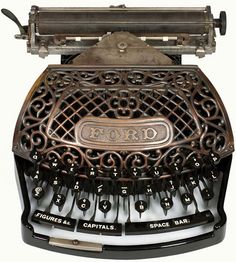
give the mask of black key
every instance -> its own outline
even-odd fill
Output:
[[[221,161],[220,155],[214,152],[210,152],[207,157],[207,160],[211,163],[209,164],[216,165],[220,162],[220,159]]]
[[[207,172],[205,175],[206,178],[209,179],[214,182],[217,182],[220,174],[220,171],[215,168],[210,168],[212,169],[209,169],[205,172]]]
[[[33,172],[30,172],[30,175],[34,182],[37,183],[42,180],[43,176],[43,174],[40,170],[38,165],[36,169],[35,168]]]
[[[172,199],[168,197],[163,197],[165,198],[162,198],[160,203],[162,208],[165,210],[168,210],[172,208],[173,204],[173,203]]]
[[[101,212],[106,213],[110,211],[111,210],[111,206],[112,206],[110,201],[106,200],[103,200],[99,202],[99,209]]]
[[[44,196],[45,192],[43,188],[44,187],[39,186],[35,187],[32,191],[32,195],[35,199],[39,200],[40,199]]]
[[[212,189],[208,188],[205,188],[200,191],[200,192],[203,199],[203,200],[207,201],[211,200],[214,196],[214,193]]]
[[[121,176],[121,171],[115,167],[115,169],[114,167],[111,171],[111,178],[116,179],[120,178]]]
[[[32,152],[31,150],[30,157],[31,159],[34,163],[38,163],[42,160],[42,156],[37,150],[33,150]]]
[[[199,181],[195,175],[186,175],[185,179],[186,183],[186,184],[190,190],[192,190],[198,186],[199,185]]]
[[[118,194],[122,196],[123,197],[127,197],[132,194],[132,189],[130,184],[129,183],[125,183],[123,184],[119,184],[118,187]]]
[[[72,184],[72,191],[73,193],[77,193],[82,190],[82,185],[78,177],[77,176],[74,180],[74,182]]]
[[[98,173],[98,169],[95,167],[90,167],[89,169],[88,167],[86,174],[88,178],[92,178],[93,179],[97,177]]]
[[[84,220],[79,220],[78,222],[77,231],[80,232],[95,234],[110,235],[121,236],[122,232],[122,224],[118,223],[109,223],[92,221]]]
[[[53,158],[49,160],[49,166],[52,171],[59,171],[62,165],[60,161],[56,158]]]
[[[142,172],[141,171],[139,168],[133,167],[132,169],[131,167],[130,174],[131,176],[135,178],[137,178],[141,177]]]
[[[187,206],[191,204],[193,200],[193,198],[191,194],[187,193],[183,193],[182,195],[181,193],[181,202],[185,205]]]
[[[56,191],[60,188],[58,187],[61,187],[63,184],[63,180],[61,176],[55,175],[57,176],[52,177],[51,181],[50,179],[50,184],[55,192]]]
[[[141,213],[145,212],[146,211],[148,206],[146,201],[140,200],[139,200],[135,202],[135,208],[137,212],[139,212],[141,218]]]
[[[77,199],[76,203],[78,208],[82,211],[84,211],[84,212],[88,210],[89,209],[91,204],[90,205],[90,201],[86,198],[80,198],[82,199]]]
[[[175,162],[171,164],[170,164],[169,168],[172,173],[173,174],[177,175],[181,173],[183,169],[183,168],[182,164]]]
[[[194,156],[190,158],[187,163],[192,169],[196,170],[200,169],[203,165],[203,162],[201,158],[196,156]]]
[[[171,193],[175,193],[179,186],[179,184],[177,180],[175,179],[171,179],[167,180],[166,186],[167,190]]]
[[[59,207],[63,206],[66,200],[66,198],[64,194],[62,194],[56,193],[55,195],[54,193],[53,199],[53,203],[57,206]]]
[[[68,174],[69,175],[73,176],[77,174],[79,170],[79,166],[78,165],[74,163],[71,163],[66,166],[66,170]]]
[[[153,166],[148,173],[148,175],[154,178],[158,178],[163,175],[164,171],[164,168],[161,166]]]
[[[149,196],[153,195],[154,191],[152,184],[147,184],[146,186],[145,184],[145,188],[144,191],[145,195]]]
[[[39,211],[41,210],[36,210],[32,216],[31,218],[33,222],[54,226],[58,228],[66,229],[67,230],[74,231],[74,229],[76,225],[76,220],[68,217],[64,217],[56,215],[47,212]]]
[[[207,211],[200,212],[194,213],[196,214],[186,216],[173,218],[164,220],[155,221],[139,222],[125,223],[125,234],[128,235],[137,235],[150,234],[155,233],[153,234],[172,231],[181,230],[198,226],[213,222],[214,221],[214,217],[211,211],[207,210]]]
[[[105,188],[104,184],[100,184],[96,186],[95,189],[95,193],[100,196],[104,194],[105,194]]]

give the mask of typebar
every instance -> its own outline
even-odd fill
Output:
[[[146,222],[126,223],[125,226],[125,234],[128,235],[148,234],[155,233],[160,233],[177,230],[180,230],[209,223],[214,221],[214,217],[211,212],[211,211],[208,210],[203,212],[199,212],[193,215],[191,215],[175,218],[164,220]]]

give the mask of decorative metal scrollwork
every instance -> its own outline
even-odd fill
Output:
[[[233,151],[233,142],[231,129],[226,112],[215,90],[200,70],[190,67],[185,69],[181,67],[160,69],[156,68],[134,70],[125,68],[121,70],[109,69],[98,69],[62,68],[58,69],[52,67],[46,70],[41,77],[40,84],[36,83],[30,96],[26,102],[20,115],[16,129],[13,149],[15,153],[27,158],[31,150],[35,148],[42,152],[46,160],[55,157],[60,158],[64,163],[75,162],[81,166],[97,166],[107,169],[115,167],[126,168],[132,166],[144,169],[156,164],[168,165],[174,161],[184,163],[193,154],[205,154],[210,150],[217,152],[222,156],[226,156]],[[128,118],[137,118],[157,116],[166,116],[176,129],[173,144],[168,147],[144,151],[141,147],[138,151],[98,150],[87,148],[81,148],[72,143],[74,138],[73,131],[76,124],[82,117],[90,115],[111,118],[123,119]],[[50,124],[49,134],[45,132]],[[179,140],[182,144],[174,144]]]

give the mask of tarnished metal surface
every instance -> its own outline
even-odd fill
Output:
[[[36,82],[26,100],[21,112],[16,126],[13,149],[14,153],[29,160],[29,153],[34,147],[43,154],[45,167],[49,158],[56,157],[65,162],[74,162],[82,166],[97,166],[108,169],[114,166],[124,168],[135,166],[145,169],[157,164],[163,164],[167,166],[177,159],[184,164],[187,159],[194,154],[206,154],[211,150],[218,153],[222,157],[229,155],[234,150],[232,133],[227,114],[221,101],[216,91],[209,81],[197,67],[180,66],[158,67],[139,66],[135,67],[124,66],[100,67],[68,66],[50,66]],[[113,135],[122,132],[119,142],[124,142],[125,132],[130,132],[129,145],[125,148],[107,140],[106,149],[101,145],[103,137],[99,137],[90,128],[90,135],[98,138],[92,146],[81,142],[78,138],[81,134],[78,130],[78,126],[87,122],[88,118],[92,118],[92,128],[100,128],[102,122],[113,130]],[[169,139],[167,144],[155,144],[155,119],[157,124],[164,119],[165,123],[170,123],[169,131],[164,134],[162,138]],[[142,123],[145,130],[153,117],[152,125],[153,129],[145,136],[154,140],[152,147],[149,140],[145,146],[142,139],[140,144],[134,144],[139,132],[132,124],[137,120],[137,128],[141,131]],[[126,131],[128,124],[130,131]],[[171,137],[167,136],[170,131]]]
[[[223,36],[226,31],[226,17],[225,12],[221,12],[219,19],[214,19],[209,6],[201,8],[192,7],[186,8],[168,8],[128,8],[124,7],[112,8],[57,8],[32,6],[29,16],[29,22],[28,26],[22,26],[11,12],[4,10],[5,15],[15,22],[19,27],[21,34],[15,36],[19,39],[27,39],[27,51],[32,54],[38,54],[41,58],[51,54],[70,55],[76,55],[83,52],[103,39],[108,35],[115,32],[128,32],[138,37],[149,45],[165,54],[171,55],[194,54],[201,58],[207,54],[212,54],[215,50],[216,43],[215,42],[216,28],[220,28],[220,32]]]
[[[116,32],[107,36],[100,42],[86,51],[79,55],[73,59],[73,64],[80,65],[86,65],[90,64],[95,65],[113,65],[115,60],[117,65],[137,65],[141,64],[146,65],[170,65],[174,62],[167,56],[163,54],[153,47],[149,46],[143,41],[128,32]]]

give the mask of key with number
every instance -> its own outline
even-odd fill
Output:
[[[66,200],[66,196],[63,194],[59,193],[55,193],[53,197],[53,203],[57,206],[58,206],[59,211],[61,211],[64,205]]]
[[[91,204],[89,200],[90,199],[84,198],[80,198],[82,199],[77,199],[76,202],[77,207],[82,211],[83,211],[83,216],[85,216],[87,210],[90,208]]]
[[[167,215],[167,211],[171,209],[173,205],[173,202],[171,198],[167,196],[164,197],[160,199],[160,204],[163,209],[165,215]]]
[[[201,158],[197,156],[193,156],[188,160],[187,165],[191,166],[189,167],[195,170],[198,170],[202,168],[203,164],[202,158]]]
[[[183,169],[183,168],[182,164],[181,164],[177,162],[173,162],[173,163],[169,165],[169,168],[171,172],[173,175],[177,175],[181,174],[181,173]]]
[[[220,161],[221,160],[220,155],[215,152],[211,151],[206,157],[207,158],[205,158],[208,163],[214,166],[215,165],[217,165]]]
[[[164,168],[160,165],[158,166],[153,166],[148,173],[148,176],[155,178],[158,178],[163,175],[164,171]]]
[[[186,184],[190,191],[193,191],[197,186],[198,188],[199,182],[199,181],[196,174],[186,174],[184,178]]]
[[[32,191],[32,196],[37,200],[39,200],[44,196],[45,192],[43,187],[42,186],[39,186],[35,187]]]
[[[112,167],[110,174],[111,178],[116,180],[117,179],[121,177],[121,170],[115,167],[113,169]]]
[[[135,208],[138,213],[139,213],[139,217],[141,218],[142,213],[146,211],[148,206],[147,202],[142,200],[139,200],[135,202]]]
[[[111,210],[111,206],[112,206],[110,201],[108,200],[103,200],[101,201],[100,201],[98,206],[100,211],[104,213],[104,218],[106,218],[106,214]]]
[[[36,164],[34,163],[39,163],[42,159],[42,155],[35,149],[30,152],[30,157],[33,163]]]

